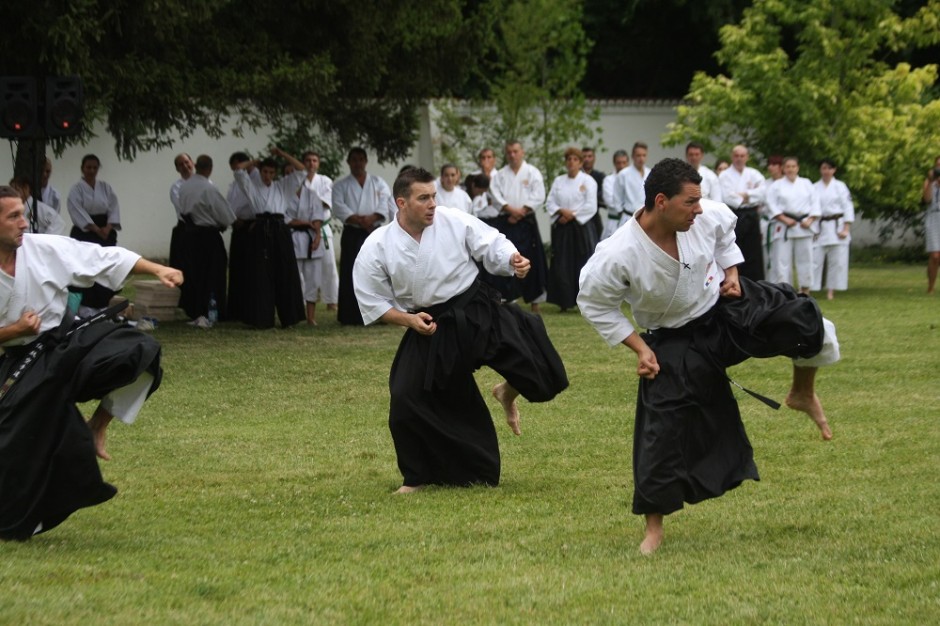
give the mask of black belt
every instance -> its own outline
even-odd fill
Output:
[[[818,219],[821,221],[832,221],[840,219],[845,215],[842,213],[837,213],[839,214],[835,214],[823,216]]]
[[[467,290],[444,303],[419,310],[431,314],[434,321],[438,323],[451,318],[455,320],[458,336],[458,346],[462,355],[466,358],[472,345],[472,338],[466,318],[465,308],[476,295],[481,285],[480,280],[476,280]],[[432,391],[437,355],[440,349],[440,340],[441,334],[439,330],[431,335],[431,342],[428,354],[428,363],[425,378],[424,391]]]

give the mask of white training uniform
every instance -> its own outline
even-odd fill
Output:
[[[180,189],[183,183],[185,182],[183,178],[178,178],[173,184],[170,189],[169,194],[171,202],[175,210],[177,219],[178,221],[182,220],[182,212],[179,199]]]
[[[820,207],[817,195],[812,183],[807,178],[799,177],[792,181],[784,177],[771,184],[765,197],[770,217],[771,239],[770,269],[768,281],[793,284],[793,271],[795,266],[797,278],[797,288],[811,288],[813,281],[813,241],[814,233],[812,228],[805,228],[800,224],[789,228],[775,217],[784,214],[799,221],[809,216],[820,217]]]
[[[563,208],[573,210],[577,223],[584,225],[592,219],[597,211],[597,188],[596,181],[589,175],[581,171],[573,179],[566,174],[556,177],[551,186],[546,203],[546,208],[553,223],[559,218],[558,209]]]
[[[41,194],[42,202],[52,207],[57,213],[61,214],[61,198],[59,193],[52,185],[48,185],[43,188]]]
[[[324,220],[321,229],[321,235],[324,258],[321,264],[320,299],[327,304],[336,304],[338,300],[339,281],[336,260],[336,246],[332,229],[329,223],[333,217],[332,206],[332,197],[333,181],[330,177],[316,173],[312,182],[305,178],[304,184],[308,189],[315,190],[324,206]]]
[[[722,194],[721,201],[732,209],[738,209],[744,206],[755,206],[764,201],[765,180],[761,173],[754,168],[746,167],[740,172],[733,166],[728,168],[719,175],[719,182]],[[748,199],[746,203],[738,193],[747,193]]]
[[[195,226],[217,227],[221,230],[231,225],[235,220],[235,216],[226,199],[212,182],[207,178],[195,172],[190,178],[183,182],[180,187],[177,200],[181,216],[188,215]]]
[[[614,193],[617,180],[617,172],[606,175],[603,181],[601,190],[603,199],[606,206],[610,207],[614,206],[615,201],[615,197]]]
[[[390,213],[391,191],[386,182],[378,176],[367,174],[363,186],[350,174],[339,179],[333,184],[332,195],[332,208],[335,216],[343,225],[348,218],[354,215],[366,216],[378,213],[381,217],[378,223],[388,223],[393,217]]]
[[[226,199],[237,219],[246,221],[253,220],[255,214],[248,197],[236,181],[233,181],[230,186],[226,195]],[[253,168],[249,174],[249,178],[260,185],[260,174],[257,168]]]
[[[633,164],[618,172],[614,186],[613,197],[613,203],[608,205],[608,218],[601,239],[605,239],[611,236],[618,228],[631,219],[634,213],[645,205],[645,181],[651,169],[646,167],[640,172]]]
[[[113,225],[115,230],[121,230],[120,221],[120,209],[117,197],[109,184],[98,179],[93,189],[83,178],[71,188],[68,196],[67,205],[69,215],[74,226],[81,230],[85,230],[90,225],[94,223],[92,216],[99,215],[107,215],[107,223]]]
[[[720,285],[725,277],[725,268],[739,264],[745,259],[735,242],[734,228],[736,216],[721,203],[704,199],[700,203],[703,211],[688,232],[676,232],[679,260],[673,258],[649,238],[636,219],[630,221],[609,238],[598,244],[594,254],[581,271],[578,305],[582,314],[611,347],[620,343],[637,330],[620,307],[626,301],[638,326],[646,329],[679,328],[700,317],[714,306],[720,296]],[[801,366],[816,366],[829,364],[838,360],[838,345],[833,324],[824,319],[825,335],[822,351],[811,359],[794,359]]]
[[[65,235],[65,224],[58,212],[51,206],[41,201],[38,203],[37,220],[37,228],[36,232],[42,234],[61,235]],[[26,210],[24,216],[29,224],[29,228],[28,232],[33,232],[33,226],[31,217],[34,198],[30,197],[24,204]]]
[[[820,219],[813,224],[813,229],[816,233],[813,248],[814,271],[812,289],[817,290],[823,288],[823,273],[825,265],[826,280],[825,289],[846,290],[848,281],[849,248],[851,240],[850,231],[843,239],[837,234],[842,231],[845,225],[855,223],[854,206],[849,189],[842,181],[833,178],[827,186],[822,180],[817,181],[814,186],[819,202],[821,213]],[[837,214],[842,216],[833,219]]]
[[[490,191],[494,204],[500,211],[504,205],[518,207],[527,206],[535,213],[542,207],[546,197],[544,182],[542,175],[537,168],[524,160],[517,173],[513,171],[509,164],[500,169],[491,180]]]
[[[702,177],[701,188],[701,197],[719,202],[723,202],[723,196],[718,176],[710,169],[703,165],[699,165],[697,172]]]
[[[471,214],[482,220],[498,218],[499,213],[499,209],[492,204],[490,194],[487,191],[473,198],[471,206]]]
[[[432,225],[423,230],[420,243],[404,231],[396,220],[374,231],[364,243],[354,266],[355,292],[365,325],[373,323],[392,308],[402,311],[413,311],[442,303],[468,290],[477,278],[478,270],[474,261],[481,261],[490,274],[509,276],[514,272],[509,260],[517,251],[514,245],[500,232],[458,209],[437,207]]]
[[[25,234],[23,243],[16,251],[15,276],[10,275],[0,270],[0,326],[7,326],[18,321],[25,311],[32,310],[40,317],[40,333],[57,328],[67,313],[69,286],[89,287],[97,282],[115,291],[121,288],[140,256],[117,246],[104,247],[61,236],[34,234]],[[153,382],[153,376],[145,372],[134,382],[109,394],[102,399],[103,408],[126,423],[133,422]],[[13,338],[6,342],[6,346],[24,345],[36,339],[38,335]]]
[[[436,191],[436,205],[460,209],[466,213],[472,214],[472,201],[466,191],[456,186],[449,192],[444,189],[443,186],[439,186]]]
[[[305,302],[318,302],[322,280],[324,261],[327,256],[326,247],[321,224],[321,236],[319,244],[316,249],[311,249],[313,233],[310,229],[290,231],[299,272],[301,279],[304,298]],[[319,221],[325,225],[327,209],[320,194],[322,181],[317,182],[318,174],[312,181],[305,177],[286,214],[287,221],[298,220],[306,222]]]
[[[273,182],[268,186],[264,185],[259,175],[257,179],[251,176],[243,169],[235,169],[234,174],[235,182],[248,199],[255,216],[267,213],[285,215],[291,199],[301,184],[306,174],[305,170],[300,170]]]

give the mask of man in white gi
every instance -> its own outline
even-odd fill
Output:
[[[180,153],[174,159],[174,167],[180,176],[172,185],[169,192],[171,203],[174,208],[177,220],[176,224],[171,232],[169,263],[171,267],[182,269],[183,257],[184,252],[182,240],[184,236],[184,225],[179,199],[179,193],[181,185],[192,176],[194,171],[194,164],[190,156],[186,153]]]
[[[260,177],[254,178],[248,174],[249,162],[238,163],[234,172],[235,182],[248,199],[254,214],[254,222],[249,229],[245,283],[245,299],[241,304],[241,321],[259,328],[268,328],[274,326],[275,310],[282,327],[292,326],[304,318],[302,292],[292,242],[285,215],[305,176],[303,164],[279,148],[271,147],[271,153],[284,159],[294,167],[293,173],[276,181],[277,163],[271,158],[256,162]]]
[[[124,325],[109,322],[110,312],[73,323],[74,316],[67,307],[69,285],[87,286],[98,281],[116,290],[130,274],[151,274],[168,286],[181,285],[183,278],[178,270],[153,263],[121,247],[103,247],[60,236],[28,234],[23,205],[18,193],[10,187],[0,187],[0,343],[5,351],[0,360],[0,435],[0,539],[26,540],[36,533],[50,530],[80,508],[99,504],[113,497],[117,489],[103,481],[95,456],[108,460],[105,431],[114,416],[127,423],[133,422],[146,397],[161,384],[160,346],[151,336]],[[84,421],[75,403],[101,399],[90,421]]]
[[[226,199],[236,219],[232,226],[229,248],[229,280],[227,294],[228,302],[227,313],[229,320],[241,320],[250,296],[246,282],[248,274],[251,228],[254,223],[254,212],[247,196],[233,179],[227,192]],[[260,175],[250,156],[243,152],[235,152],[230,156],[229,165],[233,173],[244,163],[247,172],[253,180],[260,181]]]
[[[551,343],[540,318],[512,304],[501,304],[499,293],[477,280],[477,260],[491,273],[523,277],[531,265],[501,233],[462,211],[435,206],[434,175],[415,167],[402,173],[395,181],[394,194],[399,210],[395,220],[372,233],[363,245],[355,264],[355,289],[365,324],[380,320],[407,328],[393,363],[389,380],[390,394],[389,425],[404,481],[397,493],[408,493],[434,483],[461,486],[480,483],[496,486],[500,478],[500,458],[495,428],[472,372],[486,364],[507,379],[494,387],[493,394],[503,407],[508,424],[515,434],[520,434],[516,397],[520,395],[533,402],[549,401],[569,384],[560,358]]]
[[[58,191],[50,184],[50,180],[52,171],[52,162],[47,156],[44,161],[44,165],[41,177],[42,194],[42,201],[53,208],[57,213],[61,214],[61,197]]]
[[[366,151],[360,147],[353,147],[346,158],[351,174],[337,180],[333,187],[332,201],[334,214],[344,226],[341,241],[339,284],[339,299],[337,311],[337,322],[348,325],[364,325],[353,284],[353,268],[361,247],[370,233],[390,219],[389,204],[392,200],[390,189],[384,180],[365,171],[368,161]]]
[[[525,161],[525,152],[520,142],[512,140],[505,145],[506,165],[493,176],[490,186],[490,192],[494,205],[501,209],[495,225],[531,263],[531,269],[523,280],[505,279],[497,287],[505,299],[510,301],[522,296],[525,302],[530,303],[533,313],[539,312],[539,303],[545,301],[548,275],[547,263],[535,213],[542,207],[546,197],[546,192],[542,175],[536,168]]]
[[[626,151],[622,149],[618,149],[613,155],[614,172],[605,176],[601,190],[605,205],[609,207],[613,205],[615,201],[614,191],[617,180],[617,175],[629,165],[629,156]]]
[[[702,178],[701,189],[702,197],[708,199],[719,202],[723,202],[722,193],[718,177],[713,171],[703,164],[704,151],[704,147],[701,143],[693,141],[687,144],[685,151],[686,160],[699,174]]]
[[[783,161],[783,177],[773,183],[766,192],[765,196],[772,234],[772,256],[770,264],[774,271],[770,282],[782,282],[796,285],[802,293],[809,295],[813,280],[813,226],[821,213],[816,190],[808,179],[798,176],[799,166],[796,157],[786,157]],[[798,281],[793,282],[794,268]]]
[[[332,192],[332,179],[318,174],[320,158],[316,152],[308,151],[300,155],[307,175],[287,211],[288,225],[291,229],[295,255],[302,284],[306,310],[307,325],[316,326],[316,304],[328,270],[331,266],[334,271],[329,274],[331,281],[336,278],[332,248],[328,247],[323,231],[328,219]]]
[[[638,141],[634,145],[631,152],[632,164],[618,172],[613,191],[613,204],[608,207],[608,219],[601,239],[605,239],[631,218],[636,210],[642,207],[644,202],[644,194],[643,187],[650,170],[644,166],[648,153],[648,148],[646,143]]]
[[[214,161],[207,155],[200,155],[195,164],[195,174],[189,177],[180,187],[178,200],[184,225],[183,248],[183,268],[188,279],[181,289],[180,306],[198,327],[207,327],[211,299],[215,301],[220,320],[226,318],[226,285],[228,260],[223,239],[221,234],[235,221],[235,217],[225,198],[210,180]]]
[[[42,201],[36,202],[32,196],[30,180],[25,177],[19,176],[13,178],[10,182],[10,186],[20,193],[20,197],[24,203],[26,218],[29,225],[28,232],[43,234],[63,235],[65,231],[65,225],[58,212],[52,207]],[[37,207],[34,214],[33,207],[34,202]]]
[[[471,215],[472,211],[471,207],[472,202],[467,192],[462,189],[458,186],[459,180],[459,170],[454,164],[448,163],[441,167],[439,183],[437,189],[436,202],[438,206],[442,206],[459,209]]]
[[[596,160],[596,153],[594,147],[582,147],[581,151],[583,156],[583,160],[582,171],[593,178],[596,184],[597,198],[597,209],[591,221],[595,230],[595,238],[598,242],[602,235],[605,223],[604,215],[606,215],[607,205],[604,199],[602,187],[606,177],[605,173],[595,168]]]
[[[817,226],[817,233],[813,246],[813,257],[814,269],[812,290],[819,290],[823,288],[823,275],[825,270],[825,287],[827,291],[827,299],[832,300],[836,290],[842,291],[847,290],[849,258],[849,247],[851,240],[851,227],[854,222],[854,206],[849,189],[844,182],[835,178],[837,167],[832,159],[823,159],[820,165],[820,179],[814,185],[820,205],[821,213]]]
[[[761,203],[764,199],[764,177],[755,169],[746,166],[749,156],[748,148],[742,145],[736,145],[732,150],[732,165],[718,176],[722,192],[722,200],[737,216],[736,236],[737,244],[744,256],[744,260],[739,269],[741,275],[755,281],[764,279],[764,271],[760,222]]]
[[[759,479],[753,455],[725,369],[752,357],[786,355],[794,358],[793,383],[785,403],[792,408],[809,414],[826,440],[833,436],[814,388],[817,367],[839,360],[833,324],[823,319],[814,300],[796,293],[791,287],[739,278],[736,266],[744,259],[734,239],[735,216],[723,204],[701,199],[699,174],[680,159],[664,159],[653,168],[646,183],[647,203],[625,226],[599,245],[581,273],[578,303],[582,313],[611,347],[622,343],[637,354],[637,372],[640,377],[634,439],[634,513],[646,515],[646,535],[639,548],[645,555],[657,550],[663,538],[663,517],[688,504],[719,496],[747,479]],[[627,301],[637,324],[649,330],[641,336],[620,308]]]

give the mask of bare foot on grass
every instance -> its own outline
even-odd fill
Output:
[[[108,425],[111,420],[111,416],[104,417],[97,412],[86,422],[92,432],[96,455],[100,458],[106,461],[110,461],[111,457],[106,450],[106,434]]]
[[[811,397],[804,395],[798,394],[791,390],[785,401],[786,404],[789,408],[806,413],[814,422],[820,430],[823,439],[828,441],[832,439],[833,435],[818,397],[814,392]]]
[[[521,435],[520,424],[520,414],[516,402],[519,392],[509,385],[507,381],[494,386],[492,392],[494,397],[499,401],[503,408],[507,423],[512,431],[516,436]]]
[[[660,546],[664,538],[663,515],[659,514],[648,514],[646,517],[646,534],[644,539],[639,546],[639,552],[645,556],[652,555]]]
[[[415,493],[424,489],[425,485],[410,486],[404,485],[394,492],[395,495],[402,494],[406,494]]]

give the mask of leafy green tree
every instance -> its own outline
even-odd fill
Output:
[[[270,123],[279,133],[302,125],[345,145],[360,144],[370,147],[382,161],[398,159],[411,149],[418,130],[417,104],[430,97],[447,95],[461,87],[471,74],[479,40],[477,23],[466,18],[478,9],[475,0],[426,0],[420,3],[396,3],[379,0],[298,0],[286,4],[238,0],[39,0],[5,5],[4,20],[9,25],[0,41],[0,75],[80,75],[84,81],[87,127],[101,123],[115,139],[117,156],[131,160],[138,151],[166,148],[200,128],[212,136],[221,136],[234,122],[236,132]]]
[[[582,2],[575,0],[491,0],[485,7],[486,20],[495,36],[487,38],[478,83],[481,87],[477,97],[467,101],[438,103],[439,114],[436,122],[442,134],[441,149],[444,160],[451,161],[465,168],[471,167],[480,148],[491,147],[499,154],[506,141],[513,138],[522,141],[527,150],[527,158],[548,177],[564,169],[562,155],[565,146],[591,139],[600,130],[591,126],[599,117],[598,111],[588,109],[579,85],[585,71],[590,44],[581,25]]]
[[[909,57],[909,52],[940,43],[940,0],[930,0],[904,17],[895,11],[897,3],[890,0],[755,0],[738,24],[722,27],[718,59],[727,72],[717,76],[696,73],[676,122],[662,139],[665,145],[676,145],[692,139],[703,142],[711,151],[726,154],[735,143],[746,143],[757,155],[786,154],[801,157],[804,175],[813,174],[817,161],[830,156],[840,165],[840,177],[846,181],[866,215],[910,222],[919,211],[921,181],[938,148],[936,141],[940,120],[940,103],[932,90],[938,77],[935,63],[916,67],[892,59]]]

